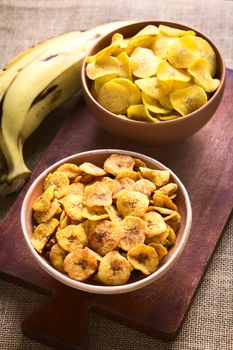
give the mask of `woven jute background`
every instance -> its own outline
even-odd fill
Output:
[[[87,29],[102,23],[120,20],[162,20],[173,21],[191,26],[203,32],[213,40],[224,56],[227,67],[233,69],[233,1],[157,0],[121,0],[117,1],[103,0],[96,1],[92,0],[0,0],[0,67],[17,53],[41,40],[70,30]],[[90,333],[90,343],[89,348],[93,350],[144,349],[171,350],[233,350],[233,295],[232,291],[233,281],[233,220],[231,220],[225,229],[219,246],[186,319],[182,329],[177,339],[170,343],[164,343],[95,314],[91,312],[89,329]],[[50,349],[45,346],[29,340],[22,336],[20,329],[20,323],[27,314],[35,309],[48,298],[4,281],[0,280],[0,350],[33,350]],[[46,142],[44,148],[28,155],[29,166],[33,168],[37,163],[46,147]],[[4,208],[0,208],[0,220],[2,220],[15,198],[6,198]]]

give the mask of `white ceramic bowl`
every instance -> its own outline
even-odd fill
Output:
[[[145,155],[124,150],[112,149],[102,149],[100,150],[88,151],[67,157],[52,165],[39,175],[34,181],[26,193],[21,210],[21,223],[23,234],[29,249],[33,257],[44,271],[54,278],[67,285],[73,288],[92,293],[101,294],[115,294],[131,292],[146,286],[156,281],[168,271],[173,266],[183,250],[189,237],[192,219],[192,213],[190,201],[188,194],[184,186],[178,177],[169,169],[159,162]],[[156,169],[164,169],[169,170],[172,180],[178,184],[179,190],[176,201],[181,215],[181,225],[177,233],[177,239],[175,244],[161,262],[159,268],[152,274],[135,281],[129,280],[128,284],[117,286],[107,286],[84,282],[74,281],[66,275],[60,272],[50,265],[50,264],[44,257],[37,253],[31,244],[31,239],[33,232],[32,204],[37,197],[42,193],[42,185],[44,180],[48,173],[54,171],[57,167],[66,162],[72,162],[78,165],[85,161],[91,162],[101,166],[106,158],[113,153],[129,155],[142,159],[150,167]]]

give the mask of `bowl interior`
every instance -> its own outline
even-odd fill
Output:
[[[67,280],[72,287],[86,290],[84,286],[90,285],[90,289],[87,290],[92,292],[98,292],[118,290],[123,292],[128,291],[127,287],[131,286],[129,290],[140,288],[140,280],[146,283],[146,279],[150,280],[152,276],[156,279],[162,275],[181,253],[187,240],[189,234],[191,223],[191,207],[188,195],[183,185],[174,173],[169,169],[171,176],[171,181],[176,182],[179,186],[179,190],[176,201],[181,217],[181,225],[177,233],[177,239],[175,245],[171,247],[166,257],[162,261],[157,271],[147,277],[143,277],[138,273],[133,274],[133,275],[125,286],[103,286],[88,280],[83,282],[74,281],[65,275],[55,270],[44,257],[40,255],[35,251],[30,242],[33,232],[33,228],[32,205],[36,198],[40,196],[42,192],[43,184],[44,180],[48,173],[52,172],[60,165],[65,162],[72,162],[78,165],[86,161],[91,162],[102,167],[105,160],[110,154],[115,153],[127,154],[145,161],[148,167],[155,169],[168,169],[160,163],[149,157],[133,152],[118,150],[100,150],[98,151],[91,151],[82,153],[68,157],[54,164],[44,171],[33,183],[29,189],[25,197],[22,208],[21,217],[23,232],[30,249],[34,257],[40,263],[41,267],[47,269],[49,266],[50,271],[46,271],[50,273],[52,269],[55,273],[54,277],[67,284]],[[96,290],[92,290],[94,288],[98,288]]]

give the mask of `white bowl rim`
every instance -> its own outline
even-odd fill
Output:
[[[115,294],[131,292],[143,287],[151,283],[161,277],[172,267],[174,262],[179,258],[183,251],[188,239],[192,222],[192,212],[191,205],[188,193],[182,182],[173,171],[160,162],[146,155],[136,152],[119,149],[97,149],[99,150],[94,150],[82,152],[66,157],[46,168],[33,182],[29,188],[24,198],[21,209],[21,226],[24,237],[33,257],[38,263],[41,268],[51,276],[63,283],[73,288],[92,293],[99,294]],[[145,277],[138,281],[123,285],[115,286],[101,286],[88,284],[74,280],[58,271],[47,262],[40,254],[36,252],[32,245],[26,229],[26,207],[28,199],[40,180],[41,180],[50,172],[65,162],[73,161],[74,158],[78,156],[88,156],[95,153],[100,154],[110,154],[115,153],[128,155],[137,158],[141,158],[145,161],[152,162],[157,166],[165,170],[168,170],[178,185],[184,196],[187,213],[186,225],[185,225],[183,234],[180,241],[177,249],[164,265],[150,275]]]

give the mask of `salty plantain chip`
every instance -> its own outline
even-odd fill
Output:
[[[55,185],[52,185],[48,187],[46,191],[42,193],[42,195],[33,202],[32,209],[35,211],[39,212],[43,212],[49,209],[51,205],[51,203],[54,197],[54,191],[56,187]]]
[[[131,266],[127,259],[121,255],[118,251],[111,251],[105,255],[100,263],[99,268],[98,277],[100,281],[107,285],[120,285],[125,284],[128,280],[130,276],[131,272]]]
[[[156,56],[153,54],[152,50],[151,50],[147,48],[138,47],[136,48],[135,48],[131,54],[130,59],[130,65],[134,76],[138,77],[139,78],[148,78],[156,74],[157,69],[159,62],[160,64],[160,59]]]
[[[129,119],[132,119],[140,121],[159,122],[159,120],[151,115],[146,106],[142,104],[137,104],[139,105],[130,105],[127,110],[127,115]]]
[[[96,270],[97,268],[97,260],[94,254],[91,253],[88,249],[84,248],[76,248],[76,249],[68,254],[64,260],[64,269],[72,279],[79,281],[83,281],[90,277]]]
[[[177,38],[168,37],[167,35],[159,34],[159,35],[155,37],[150,47],[155,55],[162,59],[166,59],[167,57],[167,51],[170,45],[177,42]]]
[[[56,236],[58,244],[66,251],[70,252],[78,248],[79,247],[83,248],[82,247],[87,245],[87,237],[86,232],[82,223],[81,223],[77,225],[69,225],[64,228],[57,231]]]
[[[35,211],[33,215],[38,224],[39,223],[44,223],[48,221],[54,217],[57,213],[57,211],[59,207],[59,203],[57,199],[55,198],[52,202],[50,206],[47,210],[43,211],[44,212]]]
[[[169,182],[170,176],[170,175],[169,171],[165,170],[158,170],[152,169],[145,167],[140,167],[139,170],[143,177],[151,181],[156,187],[160,187],[165,185]]]
[[[137,181],[139,178],[139,176],[137,172],[132,170],[124,170],[120,172],[116,177],[116,179],[129,178],[135,181]]]
[[[167,249],[162,244],[158,243],[153,243],[153,242],[148,245],[154,248],[158,255],[159,263],[163,258],[163,257],[167,255],[168,253]]]
[[[178,209],[177,207],[169,197],[163,193],[162,193],[159,191],[157,191],[153,196],[153,200],[154,206],[166,208],[176,211],[178,211]]]
[[[120,73],[121,67],[120,63],[117,59],[117,58],[110,56],[102,58],[101,58],[91,63],[87,64],[86,69],[86,73],[89,79],[94,80],[100,77],[110,74],[116,74]]]
[[[66,213],[69,217],[70,219],[78,221],[82,221],[82,217],[83,199],[83,195],[81,194],[70,194],[65,197],[64,198],[62,202],[64,209]]]
[[[135,269],[140,270],[143,274],[148,275],[157,270],[159,262],[158,255],[154,248],[148,246],[143,244],[139,244],[129,250],[127,254],[127,258],[131,264]]]
[[[183,30],[168,26],[164,25],[159,25],[159,32],[167,36],[172,37],[177,37],[191,35],[195,35],[195,32],[190,30]]]
[[[123,190],[121,191],[120,191],[117,197],[116,205],[119,212],[122,217],[126,217],[127,215],[131,215],[141,217],[145,214],[146,210],[149,205],[149,201],[148,197],[140,192],[128,190]]]
[[[136,182],[132,189],[133,191],[137,191],[142,193],[149,197],[156,188],[156,187],[153,182],[150,181],[146,179],[141,179],[137,181]]]
[[[158,100],[160,98],[168,94],[170,91],[172,87],[172,81],[165,81],[167,82],[161,81],[155,77],[150,77],[152,78],[148,78],[135,80],[135,84],[139,87],[139,89],[147,95],[153,98]]]
[[[47,242],[59,224],[59,222],[57,219],[53,218],[51,220],[45,223],[42,223],[37,226],[34,231],[33,235],[31,239],[31,243],[34,248],[38,253],[42,253],[42,251]]]
[[[62,229],[69,225],[69,220],[70,220],[68,216],[64,210],[63,210],[60,216],[59,228]]]
[[[94,90],[96,95],[95,97],[96,99],[98,95],[100,90],[104,84],[108,82],[117,77],[117,75],[115,74],[107,74],[109,75],[105,75],[95,79],[94,82]]]
[[[173,228],[168,225],[167,226],[169,233],[167,237],[167,241],[166,241],[169,246],[171,246],[175,244],[176,240],[176,235],[173,229]]]
[[[67,194],[69,187],[69,181],[68,177],[62,172],[57,170],[55,172],[48,174],[44,182],[44,190],[47,190],[51,185],[55,185],[56,186],[54,190],[54,197],[58,198],[58,199],[65,196]]]
[[[194,77],[195,81],[195,83],[202,87],[205,91],[210,93],[211,92],[215,91],[218,87],[220,83],[220,79],[213,79],[209,71],[209,67],[207,62],[204,58],[200,57],[195,61],[188,67],[188,72]]]
[[[195,40],[192,36],[184,36],[178,39],[172,44],[168,47],[167,54],[167,58],[169,62],[173,67],[180,68],[188,68],[190,64],[194,62],[199,56],[200,58],[200,53],[198,49],[198,46]]]
[[[112,205],[108,207],[105,207],[105,209],[108,214],[109,219],[113,222],[118,223],[122,221],[122,219],[119,214],[115,206],[113,205]]]
[[[207,102],[207,96],[204,90],[200,87],[196,85],[193,85],[189,87],[184,89],[177,90],[171,93],[170,95],[170,99],[173,106],[176,111],[177,111],[182,115],[188,115],[202,106]]]
[[[102,206],[110,206],[112,203],[112,193],[109,188],[100,182],[96,182],[94,183],[86,186],[84,192],[83,200],[83,204],[89,207]]]
[[[180,225],[181,219],[181,217],[179,213],[175,211],[169,215],[165,217],[164,216],[164,220],[166,223],[168,225],[176,232],[178,229]]]
[[[148,110],[153,113],[158,114],[165,114],[169,112],[171,110],[166,109],[162,106],[161,105],[158,101],[159,100],[154,99],[147,95],[143,92],[142,93],[142,99],[143,103]]]
[[[197,43],[199,52],[200,52],[200,56],[204,58],[207,62],[209,69],[209,71],[212,77],[215,75],[217,66],[217,62],[216,55],[214,50],[208,42],[204,39],[198,36],[191,38]]]
[[[99,221],[93,221],[89,223],[88,242],[88,246],[96,252],[102,256],[115,249],[116,248],[121,237],[121,233],[119,231],[117,224],[112,222],[108,220],[101,220]]]
[[[143,218],[147,223],[147,232],[146,236],[147,238],[151,238],[154,236],[162,234],[166,231],[166,225],[164,221],[162,216],[158,213],[154,211],[150,211],[152,212],[147,212],[143,217]]]
[[[117,154],[111,154],[105,161],[103,166],[105,171],[111,174],[116,176],[117,175],[121,172],[127,170],[133,170],[134,165],[134,161],[133,157],[127,155]]]
[[[126,88],[129,94],[129,104],[137,104],[141,102],[141,93],[137,86],[130,80],[125,78],[116,78],[111,80],[112,83],[116,83]]]
[[[175,183],[168,183],[168,184],[161,187],[160,187],[159,191],[163,193],[168,196],[170,196],[175,193],[178,189],[178,185]]]
[[[53,245],[49,254],[50,261],[53,266],[58,270],[62,272],[64,272],[64,260],[66,256],[67,252],[56,243],[56,244]]]
[[[99,92],[97,96],[97,101],[105,108],[109,111],[116,114],[124,114],[127,110],[130,104],[130,94],[128,90],[123,86],[114,82],[111,80],[103,85]]]
[[[78,166],[72,163],[65,163],[58,167],[57,171],[59,171],[63,173],[70,179],[75,179],[79,174],[80,176],[81,172]]]
[[[84,184],[79,182],[75,183],[77,182],[70,184],[69,187],[67,195],[68,193],[68,195],[71,194],[83,194],[84,190]]]
[[[89,162],[84,162],[79,166],[80,170],[86,173],[87,174],[92,175],[98,177],[98,176],[102,176],[106,175],[106,172],[101,168]]]
[[[83,218],[90,219],[88,220],[95,221],[100,220],[108,218],[108,214],[104,208],[100,207],[87,207],[85,206],[82,210],[82,214]]]
[[[157,69],[157,76],[161,81],[165,81],[170,80],[186,82],[190,81],[191,78],[189,74],[183,69],[179,69],[174,67],[166,61],[163,61],[159,63]]]
[[[146,163],[140,159],[136,158],[134,158],[134,168],[132,168],[136,171],[138,171],[140,167],[147,167]]]
[[[164,109],[166,109],[170,111],[173,110],[173,105],[171,103],[169,95],[170,94],[163,96],[158,99],[158,100],[162,107],[164,107]]]
[[[132,80],[132,70],[130,64],[130,59],[126,52],[122,52],[117,58],[119,61],[121,65],[121,68],[119,74],[118,72],[118,77],[122,78],[126,78],[127,79]]]
[[[134,247],[135,245],[140,243],[144,243],[146,234],[147,234],[147,224],[145,221],[138,217],[127,215],[121,222],[119,226],[119,228],[121,232],[122,237],[119,242],[118,245],[123,250],[127,251]]]

